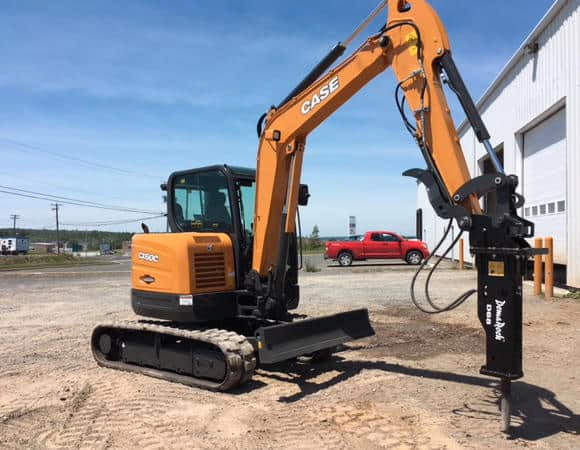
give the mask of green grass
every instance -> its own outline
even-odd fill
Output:
[[[303,244],[302,246],[302,250],[304,254],[319,254],[324,253],[325,249],[326,249],[325,245],[316,246],[316,245]]]
[[[96,260],[92,258],[77,258],[71,255],[65,254],[58,255],[48,254],[43,255],[30,255],[8,256],[0,258],[0,271],[5,270],[10,270],[34,268],[40,268],[77,265],[95,264]]]
[[[571,299],[580,300],[580,291],[572,291],[565,295],[564,294],[564,298]]]
[[[311,250],[303,250],[303,255],[313,255],[322,254],[324,253],[324,249],[316,250],[318,249],[313,249]]]

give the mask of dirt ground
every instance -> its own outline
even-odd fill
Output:
[[[580,301],[569,300],[546,301],[532,296],[529,287],[525,287],[525,377],[514,384],[514,427],[510,437],[499,433],[500,419],[494,380],[478,374],[484,360],[483,333],[476,318],[474,298],[455,312],[433,318],[420,313],[409,304],[408,287],[413,272],[406,265],[330,268],[301,276],[302,296],[301,311],[315,316],[363,306],[370,309],[376,336],[349,344],[325,363],[292,362],[259,369],[252,382],[231,393],[213,393],[137,375],[98,368],[91,356],[88,343],[92,328],[99,322],[132,317],[129,302],[129,276],[126,270],[67,273],[0,273],[0,448],[240,448],[423,448],[434,449],[531,447],[580,449],[580,338],[576,324],[580,323]],[[432,289],[440,303],[475,285],[475,272],[441,271]]]

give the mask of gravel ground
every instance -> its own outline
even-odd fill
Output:
[[[259,369],[253,381],[231,393],[212,393],[138,375],[98,368],[90,355],[88,340],[93,327],[100,322],[133,317],[129,304],[129,278],[126,270],[67,272],[0,273],[0,448],[165,448],[169,447],[216,448],[506,448],[511,447],[580,448],[580,389],[578,376],[580,339],[575,325],[580,319],[580,301],[564,300],[546,301],[532,296],[529,287],[525,287],[525,377],[514,384],[514,427],[511,436],[502,435],[494,380],[477,374],[483,361],[483,333],[476,318],[474,299],[449,315],[428,318],[410,306],[408,291],[412,268],[400,263],[358,265],[347,269],[329,266],[317,259],[322,272],[301,274],[302,303],[299,311],[315,316],[360,307],[369,308],[377,336],[350,344],[325,363],[291,362]],[[434,298],[442,303],[476,284],[474,271],[459,272],[448,267],[441,270],[433,285]]]

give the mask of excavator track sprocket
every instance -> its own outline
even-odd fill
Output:
[[[251,378],[257,363],[256,354],[254,348],[247,338],[234,332],[222,329],[190,329],[183,325],[169,322],[147,321],[126,321],[99,325],[92,331],[91,348],[94,357],[100,366],[141,374],[165,380],[215,391],[226,391],[241,385]]]

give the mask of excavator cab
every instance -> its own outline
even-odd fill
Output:
[[[168,222],[171,233],[148,234],[136,235],[133,240],[133,273],[132,302],[133,310],[139,315],[187,323],[230,319],[240,316],[251,316],[257,307],[257,297],[245,290],[244,283],[252,265],[255,191],[255,169],[218,165],[172,173],[163,188],[167,193]],[[288,310],[296,309],[299,302],[297,238],[293,234],[287,264],[289,269],[285,292]]]
[[[240,216],[246,208],[242,202],[253,204],[255,193],[255,171],[250,169],[236,168],[231,168],[227,166],[214,166],[210,167],[172,173],[166,186],[168,190],[168,221],[172,232],[213,232],[236,233],[242,223],[246,229],[252,230],[253,218]]]
[[[255,170],[253,169],[222,165],[177,172],[170,176],[167,185],[167,205],[169,226],[172,233],[194,232],[210,235],[214,233],[224,233],[228,235],[232,243],[233,256],[236,268],[236,287],[241,289],[245,275],[251,263],[253,241],[255,188]]]

